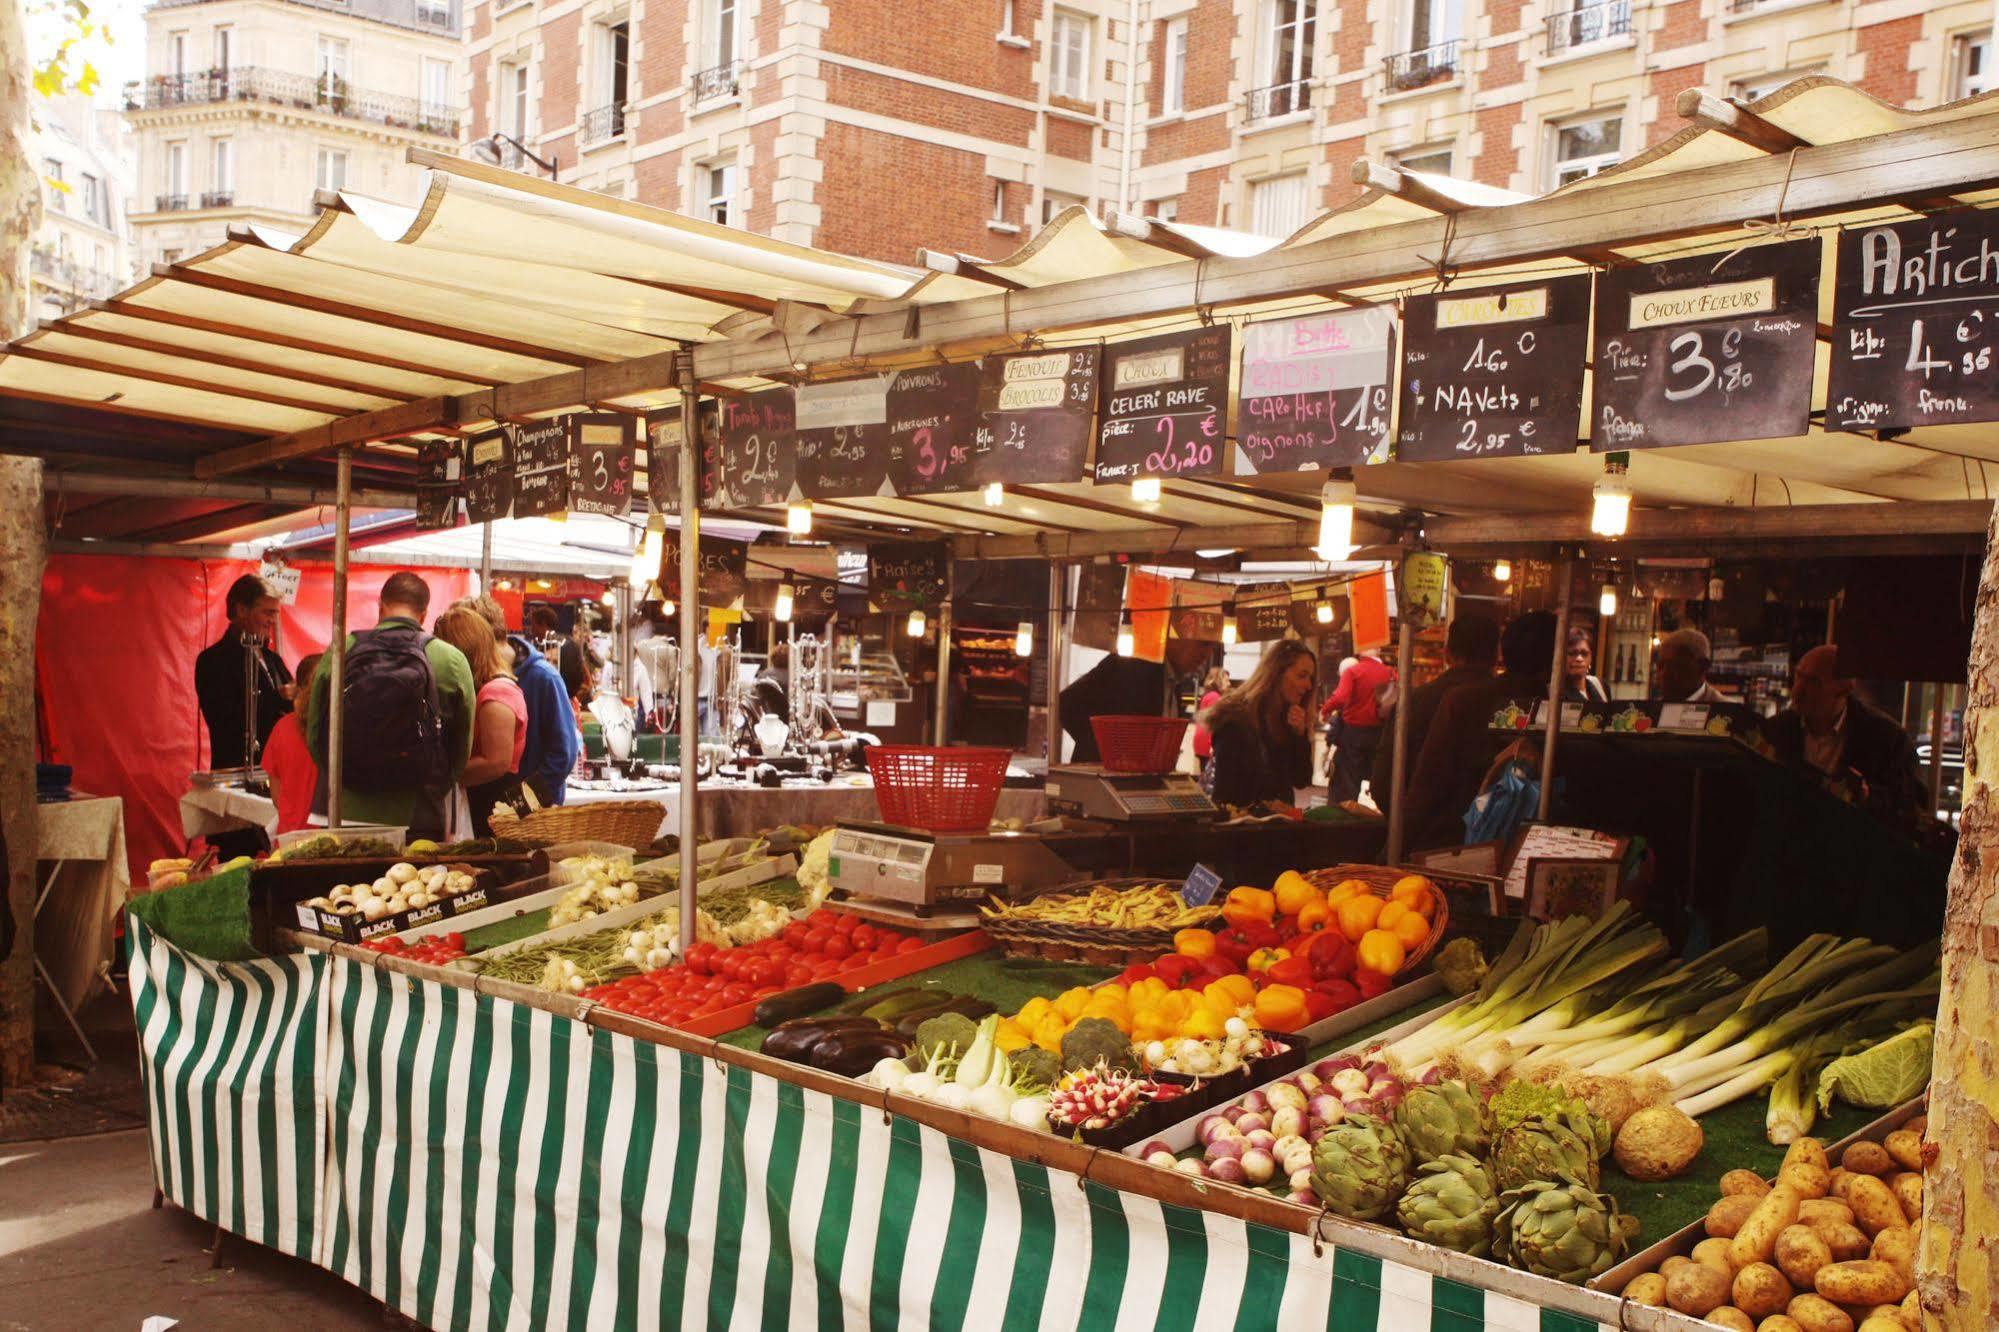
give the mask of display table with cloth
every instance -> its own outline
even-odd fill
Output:
[[[99,982],[114,957],[114,927],[131,890],[121,798],[81,796],[36,806],[38,886],[33,935],[37,970],[87,1051],[95,1056],[74,1015]]]
[[[278,815],[275,803],[267,796],[256,795],[236,786],[220,785],[214,786],[194,785],[184,794],[179,802],[183,834],[187,839],[219,833],[255,828],[271,834],[275,829]]]

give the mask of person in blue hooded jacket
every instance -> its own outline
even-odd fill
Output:
[[[567,780],[579,754],[580,738],[564,682],[557,668],[523,636],[511,633],[499,604],[486,595],[466,599],[465,603],[485,617],[499,639],[512,649],[515,678],[526,701],[528,714],[525,742],[517,774],[545,807],[564,803]]]

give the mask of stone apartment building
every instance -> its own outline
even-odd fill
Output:
[[[1353,192],[1348,165],[1362,155],[1534,194],[1633,154],[1679,130],[1675,95],[1695,85],[1751,99],[1792,78],[1821,73],[1852,81],[1890,102],[1925,106],[1983,90],[1988,81],[1993,0],[1064,0],[467,0],[471,139],[501,130],[554,164],[562,181],[828,248],[908,263],[919,246],[991,257],[1004,254],[1066,206],[1119,210],[1281,236]]]
[[[132,217],[143,263],[169,262],[222,242],[228,229],[258,223],[297,233],[311,224],[315,191],[347,188],[403,203],[416,203],[422,172],[404,160],[409,146],[455,152],[460,138],[463,98],[458,0],[155,0],[146,11],[146,79],[126,88],[126,113],[138,139],[141,178]]]
[[[49,98],[38,95],[34,101],[34,155],[43,190],[44,213],[31,256],[31,314],[39,321],[53,320],[129,284],[132,276],[132,236],[128,218],[136,166],[132,137],[117,111],[94,106],[89,98],[78,94]]]

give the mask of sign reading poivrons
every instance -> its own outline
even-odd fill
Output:
[[[889,468],[898,493],[906,495],[969,491],[975,487],[979,369],[973,362],[924,367],[896,372],[888,394]]]
[[[1803,435],[1808,427],[1815,353],[1820,243],[1812,240],[1752,246],[1719,258],[1707,255],[1606,271],[1597,281],[1591,445],[1598,451]]]
[[[1393,312],[1381,306],[1249,324],[1245,327],[1237,415],[1238,451],[1235,470],[1239,474],[1307,471],[1383,461],[1386,450],[1396,332]]]
[[[1999,420],[1999,373],[1995,373],[1995,343],[1999,343],[1999,217],[1983,212],[1957,212],[1845,232],[1839,235],[1826,418],[1828,429],[1869,430]]]
[[[1113,345],[1105,349],[1101,417],[1094,479],[1098,482],[1129,482],[1141,476],[1212,475],[1222,470],[1231,354],[1231,329],[1225,324]]]
[[[1590,279],[1586,274],[1468,292],[1414,296],[1407,301],[1396,460],[1426,461],[1573,451],[1576,447],[1590,312]]]

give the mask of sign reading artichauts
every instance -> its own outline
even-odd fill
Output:
[[[1237,474],[1309,471],[1381,461],[1385,457],[1396,333],[1394,312],[1384,307],[1366,307],[1250,324],[1245,327],[1237,411]]]
[[[1718,258],[1706,255],[1608,270],[1597,278],[1591,443],[1599,451],[1803,435],[1807,429],[1812,396],[1821,247],[1816,238],[1801,241],[1751,246]]]
[[[1999,216],[1968,210],[1841,232],[1838,241],[1833,324],[1825,422],[1827,429],[1868,430],[1999,420],[1999,235]]]
[[[1465,292],[1416,296],[1407,300],[1395,456],[1399,462],[1574,452],[1577,440],[1590,316],[1590,277],[1585,274]]]

